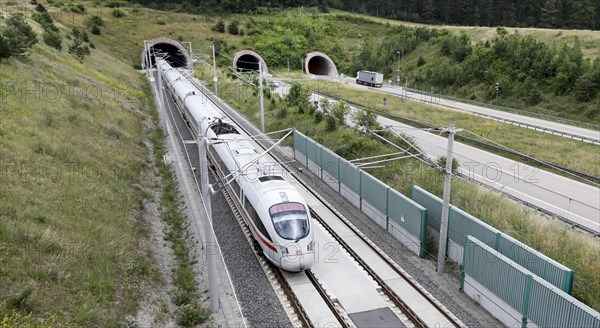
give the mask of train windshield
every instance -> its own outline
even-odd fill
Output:
[[[291,202],[287,202],[274,205],[268,210],[270,214],[276,231],[282,238],[290,240],[297,240],[306,237],[309,232],[309,222],[307,213],[303,204]]]

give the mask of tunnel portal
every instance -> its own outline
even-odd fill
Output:
[[[183,67],[187,68],[191,67],[192,61],[188,52],[181,44],[174,40],[164,37],[159,37],[148,42],[148,46],[150,50],[150,63],[153,67],[155,63],[155,54],[164,54],[167,62],[174,67]],[[141,59],[142,67],[146,68],[148,59],[146,56],[146,48],[143,48],[141,55]]]
[[[235,53],[233,57],[232,65],[239,71],[259,71],[259,62],[263,67],[263,74],[268,74],[268,68],[265,62],[261,56],[257,53],[253,51],[249,50],[243,50]]]
[[[305,62],[305,72],[308,74],[331,76],[338,77],[338,72],[334,62],[332,61],[330,57],[323,53],[319,52],[312,52],[307,55]]]

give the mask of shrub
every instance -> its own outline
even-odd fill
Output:
[[[112,12],[112,16],[116,18],[121,18],[125,16],[125,13],[121,10],[117,8],[114,8]]]
[[[43,37],[44,42],[49,46],[58,50],[62,50],[62,37],[60,33],[59,32],[49,31],[48,30],[44,32]]]
[[[237,19],[233,19],[228,26],[228,32],[233,35],[238,35],[239,33],[239,22]]]
[[[97,25],[98,26],[103,26],[104,24],[104,22],[102,18],[98,15],[92,15],[88,20],[88,22],[87,22],[89,26]]]
[[[446,163],[446,156],[442,156],[437,159],[436,163],[445,171]],[[452,172],[456,174],[457,170],[459,167],[460,166],[458,160],[455,158],[453,158],[452,161]]]
[[[1,35],[0,48],[0,58],[7,58],[12,56],[19,57],[25,57],[28,55],[27,51],[38,41],[37,36],[31,27],[25,20],[23,15],[19,13],[13,15],[6,20],[6,26]]]
[[[326,130],[329,131],[335,131],[337,128],[337,123],[336,118],[330,115],[327,115],[326,118]]]
[[[46,8],[41,3],[37,3],[35,10],[38,12],[47,12]]]
[[[54,22],[52,18],[49,14],[48,12],[37,12],[32,14],[32,19],[41,25],[44,30],[46,30],[58,32],[58,28],[54,25]]]
[[[223,33],[225,30],[225,24],[223,20],[221,18],[211,29],[214,31],[221,33]]]
[[[101,30],[99,26],[97,25],[93,25],[91,29],[91,33],[95,35],[99,35],[101,34]]]
[[[181,326],[190,327],[199,324],[203,322],[208,318],[205,312],[198,307],[200,306],[193,304],[186,304],[181,306],[180,306],[177,312],[177,316],[176,323]]]
[[[323,116],[324,116],[322,111],[316,110],[314,113],[314,117],[315,123],[319,123],[323,120]]]

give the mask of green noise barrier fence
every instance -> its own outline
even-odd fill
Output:
[[[575,272],[541,253],[488,225],[471,215],[451,205],[449,212],[448,225],[448,244],[447,255],[458,263],[462,260],[462,245],[466,236],[471,235],[533,273],[569,294],[572,292]],[[411,198],[427,209],[429,215],[428,222],[431,228],[438,231],[441,218],[442,199],[417,186],[413,186]]]
[[[561,327],[600,328],[600,314],[579,301],[531,271],[525,268],[473,236],[468,235],[465,239],[462,264],[461,289],[472,297],[477,299],[480,304],[508,326],[513,326],[519,323],[523,328],[532,323],[539,327]]]
[[[317,175],[328,185],[347,199],[369,217],[410,249],[424,259],[426,253],[425,249],[427,226],[427,210],[406,196],[391,188],[384,183],[334,153],[298,131],[294,131],[294,151],[296,160],[304,164],[309,170]]]

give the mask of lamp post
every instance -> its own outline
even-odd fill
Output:
[[[397,69],[397,74],[396,81],[399,87],[400,85],[400,51],[397,51]]]

